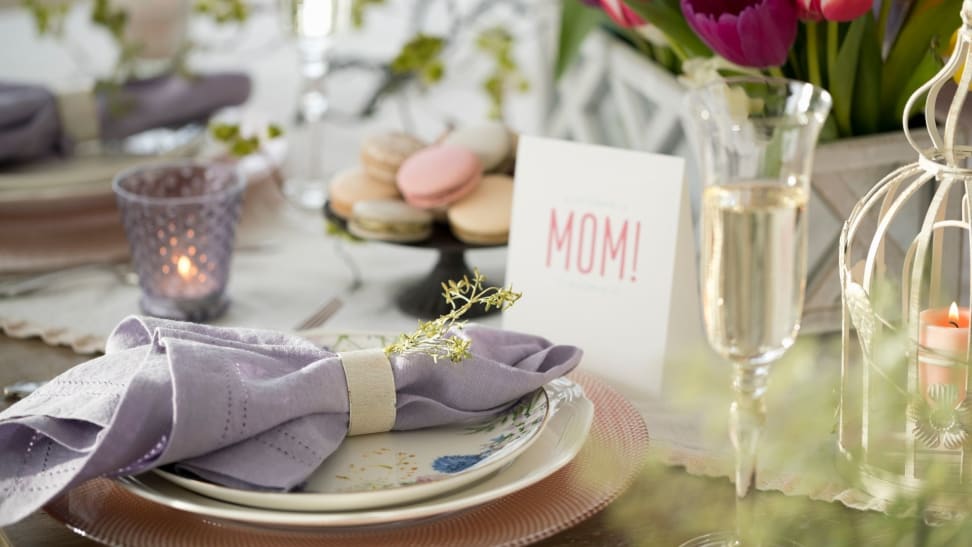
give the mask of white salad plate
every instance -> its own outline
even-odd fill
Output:
[[[548,417],[548,400],[545,390],[539,389],[523,398],[508,410],[488,419],[462,425],[347,437],[296,492],[272,492],[236,489],[159,470],[154,471],[163,478],[199,494],[233,503],[268,509],[294,511],[345,511],[398,505],[442,494],[459,488],[493,473],[517,457],[537,439]]]
[[[118,480],[121,485],[135,494],[165,506],[212,518],[264,525],[300,527],[345,527],[374,525],[428,518],[473,507],[502,497],[539,482],[570,462],[583,446],[593,420],[594,408],[579,385],[562,377],[544,386],[546,405],[544,426],[520,455],[503,461],[499,465],[502,469],[488,471],[485,477],[444,494],[399,505],[354,510],[298,511],[276,508],[250,507],[210,497],[185,488],[153,472],[134,477],[123,477]],[[365,436],[347,438],[338,452],[350,449]],[[304,493],[272,494],[287,498],[309,495]],[[370,495],[368,492],[357,491],[347,494],[336,493],[328,495]],[[392,432],[384,435],[410,435],[415,432]],[[439,428],[427,430],[426,434],[436,436]],[[413,488],[414,484],[395,489]],[[446,434],[454,439],[455,431]]]

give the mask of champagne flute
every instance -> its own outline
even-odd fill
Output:
[[[298,126],[297,139],[292,139],[292,169],[285,181],[283,191],[295,203],[306,208],[317,209],[323,206],[327,196],[327,175],[324,171],[323,150],[323,122],[329,110],[329,103],[324,82],[329,70],[329,56],[335,35],[347,29],[350,25],[351,0],[278,0],[281,19],[285,31],[294,38],[299,55],[301,78],[298,100],[297,122]]]
[[[757,447],[765,417],[764,397],[771,365],[793,344],[799,330],[805,290],[807,241],[807,205],[813,153],[820,130],[832,104],[828,93],[809,84],[782,79],[741,78],[722,81],[691,91],[689,100],[695,124],[696,140],[704,186],[701,211],[701,280],[703,315],[708,339],[715,351],[732,364],[732,381],[735,397],[729,412],[729,430],[736,457],[735,472],[737,531],[710,534],[685,542],[684,546],[794,545],[786,539],[761,537],[755,524],[750,491],[755,484]]]

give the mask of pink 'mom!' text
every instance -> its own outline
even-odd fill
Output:
[[[625,279],[626,274],[632,282],[636,282],[641,222],[614,218],[608,215],[589,212],[563,211],[551,207],[549,216],[546,257],[546,268],[551,269],[562,269],[567,272],[574,271],[586,275],[594,275],[605,278]]]

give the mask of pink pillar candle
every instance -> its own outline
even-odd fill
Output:
[[[935,384],[951,384],[957,388],[958,394],[957,404],[966,398],[967,370],[966,363],[969,339],[970,310],[966,308],[958,308],[954,302],[949,309],[942,308],[923,310],[920,315],[918,371],[919,375],[919,391],[928,400],[928,387]]]

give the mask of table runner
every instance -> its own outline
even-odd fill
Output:
[[[414,329],[415,319],[399,311],[393,304],[395,295],[433,268],[436,251],[381,244],[357,244],[327,236],[323,217],[317,212],[297,209],[284,200],[274,182],[268,179],[248,189],[240,227],[238,248],[234,255],[228,290],[232,302],[227,313],[212,324],[289,331],[334,296],[342,295],[346,304],[331,321],[338,329],[377,332],[396,332]],[[35,293],[14,298],[0,299],[0,329],[9,336],[21,338],[39,336],[49,344],[70,346],[78,353],[88,354],[104,350],[104,341],[115,324],[125,316],[138,313],[139,287],[122,284],[108,268],[79,271],[77,275]],[[506,250],[497,249],[472,252],[467,259],[491,278],[501,280]],[[354,276],[352,269],[360,269],[362,287],[348,295]],[[478,322],[498,326],[499,320],[495,315]]]

